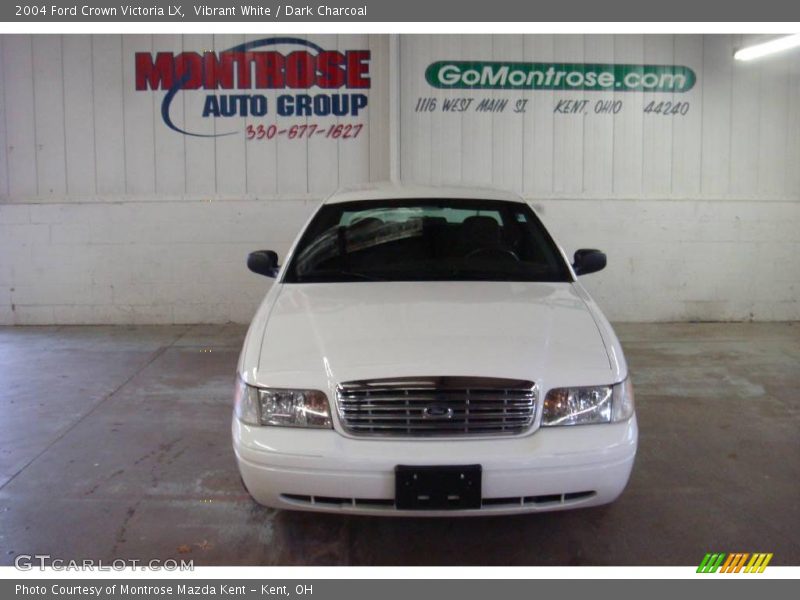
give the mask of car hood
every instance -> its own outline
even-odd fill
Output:
[[[455,375],[522,378],[553,385],[585,385],[609,383],[614,371],[595,318],[571,283],[499,282],[349,282],[312,284],[283,284],[270,307],[258,354],[257,367],[251,373],[258,385],[281,387],[334,387],[337,383],[351,380],[402,376]]]

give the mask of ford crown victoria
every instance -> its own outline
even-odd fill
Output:
[[[256,502],[275,508],[384,515],[481,515],[547,511],[600,505],[614,501],[626,486],[635,457],[638,437],[632,386],[622,349],[609,323],[576,277],[603,269],[607,257],[596,249],[577,250],[571,264],[528,204],[515,195],[494,190],[378,185],[340,191],[321,203],[280,266],[275,251],[255,251],[247,258],[250,270],[276,279],[250,325],[239,361],[234,404],[233,443],[243,483]]]

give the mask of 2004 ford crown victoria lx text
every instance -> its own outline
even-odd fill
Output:
[[[326,200],[305,227],[281,268],[274,251],[254,251],[247,260],[251,271],[276,278],[250,326],[239,361],[233,422],[234,448],[244,484],[257,502],[276,508],[388,515],[481,515],[544,511],[600,505],[615,500],[628,482],[637,446],[637,427],[627,366],[613,329],[575,276],[603,269],[607,258],[598,250],[578,250],[571,265],[529,206],[515,195],[498,191],[380,185],[341,191]]]

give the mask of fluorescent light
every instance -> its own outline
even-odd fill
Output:
[[[794,34],[771,40],[767,42],[758,44],[741,49],[734,53],[734,58],[737,60],[748,61],[779,52],[800,46],[800,34]]]

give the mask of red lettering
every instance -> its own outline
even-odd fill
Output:
[[[321,51],[317,57],[317,69],[319,74],[317,85],[322,88],[339,88],[343,86],[345,82],[345,74],[342,66],[345,61],[345,57],[342,53],[335,51]]]
[[[283,55],[278,52],[272,51],[266,52],[258,52],[254,53],[255,66],[255,79],[257,88],[285,88],[284,73],[284,66],[285,60]]]
[[[220,53],[218,57],[214,52],[206,52],[203,57],[204,74],[203,85],[205,89],[234,89],[234,69],[235,57],[234,53],[226,52]]]
[[[224,52],[219,54],[219,58],[216,62],[215,71],[215,79],[216,87],[224,89],[234,89],[234,54],[230,52]]]
[[[177,55],[165,52],[154,54],[146,52],[135,53],[136,90],[165,90],[170,88],[178,81],[184,80],[183,89],[250,89],[254,88],[265,89],[308,89],[315,86],[325,89],[352,88],[370,88],[369,62],[372,53],[368,50],[340,51],[321,51],[315,55],[303,50],[284,55],[276,51],[254,52],[205,52],[201,55],[195,52],[183,52]]]
[[[150,90],[165,89],[172,88],[174,76],[174,58],[172,53],[162,52],[158,53],[154,62],[152,56],[149,52],[140,52],[135,54],[136,90],[146,90],[149,84]]]
[[[214,52],[206,51],[203,56],[203,85],[204,89],[216,89],[217,85],[216,73],[216,69],[218,62],[216,54]]]
[[[370,88],[371,82],[369,75],[369,61],[372,53],[368,50],[359,50],[355,51],[346,51],[347,67],[347,88]]]
[[[200,88],[203,82],[203,61],[200,55],[195,52],[183,52],[175,58],[174,70],[176,79],[180,81],[186,78],[181,89],[196,89]]]
[[[251,76],[253,60],[253,52],[245,52],[243,53],[237,53],[233,56],[237,64],[237,89],[251,89]]]
[[[316,77],[315,60],[307,51],[296,51],[289,54],[286,58],[286,85],[291,88],[298,89],[306,89],[314,85]]]

